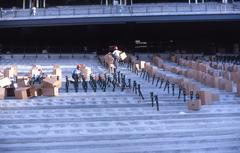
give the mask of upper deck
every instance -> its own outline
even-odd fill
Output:
[[[60,6],[45,8],[37,8],[35,16],[33,14],[31,9],[2,9],[0,16],[0,28],[7,27],[21,27],[44,26],[69,25],[78,25],[101,24],[124,24],[129,22],[140,23],[170,22],[207,21],[227,21],[225,20],[235,21],[240,19],[240,3],[231,3],[227,4],[219,3],[215,3],[200,3],[196,4],[180,3],[150,3],[144,4],[122,5],[89,5],[67,6]]]

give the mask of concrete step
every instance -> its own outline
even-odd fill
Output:
[[[75,142],[67,143],[69,142],[61,143],[48,143],[44,145],[42,144],[31,144],[28,147],[23,145],[18,146],[16,145],[9,145],[9,147],[0,147],[0,151],[27,151],[42,150],[46,151],[57,150],[68,150],[76,149],[82,152],[97,152],[101,151],[108,152],[115,150],[126,152],[139,152],[139,150],[144,151],[144,150],[151,151],[162,151],[166,152],[175,151],[182,152],[186,151],[187,152],[191,151],[196,150],[207,152],[214,151],[222,151],[221,147],[222,148],[228,151],[239,151],[240,147],[237,146],[240,142],[239,138],[212,139],[210,137],[209,139],[195,140],[184,140],[180,141],[162,140],[148,140],[120,141],[122,142],[114,141],[101,141],[97,143],[96,141],[92,142]],[[176,147],[169,147],[174,145]]]

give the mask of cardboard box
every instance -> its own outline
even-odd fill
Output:
[[[114,64],[110,64],[108,69],[109,69],[110,74],[111,73],[114,73],[114,69],[116,68]]]
[[[212,76],[208,74],[206,74],[206,85],[211,86],[209,87],[214,87],[214,79],[216,79]]]
[[[82,74],[86,80],[87,81],[89,81],[90,80],[90,76],[92,72],[91,68],[89,67],[85,67],[82,71],[81,69]],[[108,65],[112,65],[114,64],[110,64]]]
[[[80,71],[83,72],[81,73],[88,75],[89,75],[93,72],[92,71],[90,67],[86,67]],[[108,64],[111,65],[115,65],[113,64]]]
[[[224,71],[223,76],[225,79],[230,80],[231,78],[230,72]]]
[[[201,100],[191,100],[187,102],[188,109],[191,110],[200,110],[201,108]]]
[[[154,66],[151,66],[150,76],[154,76],[158,70],[158,67]]]
[[[134,65],[133,69],[139,71],[140,71],[140,64],[134,64]]]
[[[105,57],[105,61],[109,66],[109,64],[113,64],[114,63],[114,59],[111,54],[107,54]]]
[[[149,62],[145,62],[144,67],[144,68],[148,73],[151,68],[151,63]]]
[[[47,78],[43,79],[43,88],[47,88],[56,87],[59,85],[59,81],[58,83],[57,80],[54,78],[45,77]]]
[[[219,101],[220,99],[219,94],[215,93],[212,93],[212,101],[214,102],[215,101]]]
[[[208,72],[208,69],[210,69],[209,65],[202,63],[201,62],[198,66],[199,70],[206,73]]]
[[[4,77],[6,78],[0,79],[0,87],[3,87],[11,85],[11,81],[8,77]]]
[[[29,79],[30,81],[29,77],[25,76],[17,76],[16,83],[17,83],[17,87],[25,87],[29,86]]]
[[[26,99],[32,97],[30,90],[30,87],[20,87],[22,88],[17,88],[15,91],[15,97],[18,99]]]
[[[232,92],[233,90],[233,82],[230,80],[225,80],[225,90],[228,92]]]
[[[200,82],[202,81],[203,72],[199,71],[197,71],[197,79],[196,80]]]
[[[15,95],[15,88],[11,87],[7,87],[6,89],[5,87],[5,92],[7,97],[14,97]]]
[[[61,88],[62,86],[62,81],[60,77],[56,75],[47,75],[47,77],[56,81],[56,83],[55,84],[57,88]]]
[[[124,52],[123,51],[120,55],[120,59],[123,60],[125,60],[127,57],[126,53]]]
[[[213,103],[212,96],[212,94],[208,91],[200,91],[198,92],[201,102],[202,105],[208,105]]]
[[[13,75],[15,76],[19,75],[18,74],[17,66],[16,65],[12,65],[11,68],[13,71]]]
[[[200,92],[200,86],[194,83],[191,84],[191,89],[190,90],[194,92],[194,94],[198,93],[199,90]]]
[[[231,80],[235,82],[236,83],[240,82],[240,72],[231,72]]]
[[[43,88],[42,92],[43,90],[43,96],[58,96],[59,94],[59,89],[55,87],[51,87],[47,88]]]
[[[153,58],[153,62],[156,66],[157,64],[158,56],[156,55],[154,55]]]
[[[218,69],[222,70],[223,68],[223,64],[222,63],[218,63],[217,65],[217,69]]]
[[[207,79],[206,73],[203,72],[201,75],[201,79],[200,82],[204,84],[206,84],[206,77]]]
[[[30,89],[30,93],[31,97],[41,96],[42,94],[42,88],[39,88],[35,86],[31,86]]]
[[[225,90],[225,85],[226,79],[220,78],[219,79],[219,83],[218,81],[219,87],[220,90]]]
[[[140,68],[143,69],[145,68],[145,63],[147,62],[143,61],[140,61]]]
[[[193,61],[192,64],[192,69],[197,70],[197,65],[198,63]]]
[[[213,77],[213,86],[214,88],[218,88],[218,90],[220,85],[219,84],[220,80],[219,82],[219,77]]]
[[[62,72],[61,68],[54,68],[53,71],[53,75],[59,76],[60,80],[62,77]]]
[[[1,100],[5,99],[6,95],[6,91],[5,88],[0,88],[0,100]]]
[[[163,60],[159,57],[157,57],[156,65],[161,68],[163,63]]]
[[[14,70],[10,68],[6,68],[5,70],[4,68],[4,77],[6,77],[10,78],[14,77]]]
[[[60,68],[60,65],[56,64],[54,64],[53,67],[55,69]]]
[[[176,63],[177,59],[177,56],[176,55],[172,55],[170,58],[170,60],[175,63]]]
[[[194,72],[192,70],[188,70],[187,73],[187,77],[189,78],[193,78],[194,76]]]

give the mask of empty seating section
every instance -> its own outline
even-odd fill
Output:
[[[194,153],[198,152],[211,153],[240,153],[240,138],[239,134],[240,128],[240,95],[236,95],[239,90],[239,80],[237,76],[239,71],[239,65],[233,66],[233,62],[227,61],[223,64],[215,59],[210,62],[208,56],[195,54],[170,56],[169,54],[141,54],[136,53],[137,57],[129,54],[114,72],[108,70],[113,67],[111,54],[100,56],[93,54],[82,55],[78,54],[61,55],[57,54],[45,55],[46,54],[20,56],[22,55],[3,56],[0,62],[1,69],[6,68],[12,65],[17,65],[18,73],[26,73],[34,65],[41,65],[43,70],[47,73],[52,73],[52,65],[59,64],[62,70],[62,85],[58,97],[48,97],[44,96],[22,100],[10,98],[0,101],[1,110],[0,115],[0,152],[21,152],[28,153],[47,152],[51,153],[58,152],[89,152],[93,153],[102,152],[106,153],[119,152],[125,153],[160,152],[183,152]],[[85,93],[81,86],[76,93],[73,86],[69,86],[69,91],[65,92],[65,76],[71,77],[71,73],[75,66],[80,63],[90,68],[95,77],[112,82],[116,76],[116,88],[112,91],[112,83],[107,84],[106,89],[102,90],[102,84],[97,83],[97,91],[90,89]],[[227,81],[223,82],[225,88],[220,88],[222,81],[213,83],[214,78],[232,80],[232,91],[228,90]],[[28,97],[28,88],[25,92],[20,91],[17,93]],[[125,88],[122,90],[123,84]]]

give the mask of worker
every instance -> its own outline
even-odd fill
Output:
[[[38,66],[37,69],[37,71],[34,71],[32,74],[32,79],[33,85],[36,81],[37,82],[40,84],[43,78],[43,74],[44,75],[42,71],[42,68]]]
[[[76,68],[77,69],[74,69],[72,73],[72,77],[74,81],[73,83],[75,91],[78,92],[79,80],[82,81],[80,80],[81,78],[81,72],[80,68],[81,70],[81,66],[79,63]]]
[[[31,14],[34,16],[36,16],[36,7],[32,7]]]
[[[121,51],[117,49],[119,48],[116,46],[115,45],[114,50],[112,54],[114,59],[114,64],[116,68],[117,69],[120,57]]]
[[[81,70],[81,66],[79,63],[76,68],[77,69],[74,69],[72,73],[72,77],[76,83],[77,81],[78,83],[79,78],[81,77],[81,73],[80,68]]]

